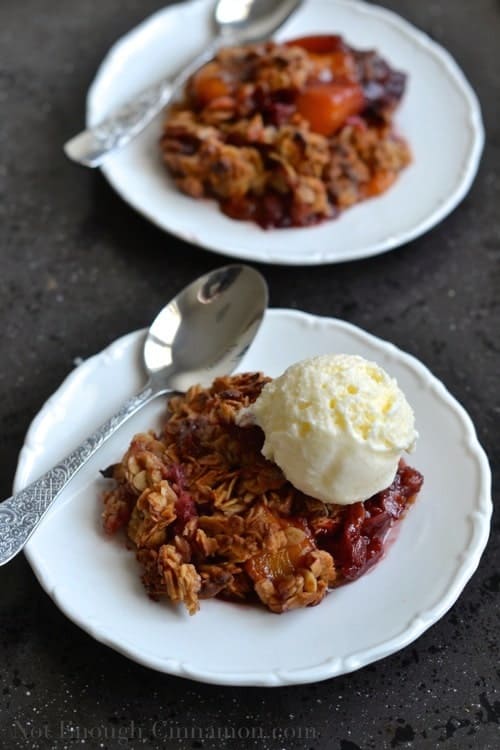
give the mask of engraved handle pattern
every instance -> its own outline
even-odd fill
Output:
[[[15,495],[0,504],[0,565],[5,564],[21,550],[56,497],[75,474],[111,435],[128,419],[142,407],[156,396],[166,392],[166,388],[160,389],[149,383],[140,393],[128,400],[118,412],[107,421],[92,435],[53,468]]]
[[[156,115],[168,102],[174,89],[170,83],[161,83],[149,87],[141,92],[136,98],[119,109],[112,115],[91,131],[101,150],[108,152],[124,145],[147,126]]]
[[[97,125],[82,132],[65,144],[65,152],[70,158],[86,166],[93,167],[99,166],[110,152],[125,145],[138,135],[169,102],[198,68],[212,57],[223,41],[218,36],[211,44],[191,61],[173,81],[166,81],[148,87],[138,94],[135,98],[116,110],[107,118]]]

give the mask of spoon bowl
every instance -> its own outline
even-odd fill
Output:
[[[128,400],[119,411],[99,428],[77,448],[41,477],[12,497],[0,503],[0,565],[7,563],[22,549],[55,499],[87,461],[112,434],[137,411],[157,396],[174,391],[183,391],[196,384],[208,385],[215,376],[232,372],[239,363],[258,330],[267,305],[267,285],[262,276],[252,268],[240,265],[230,265],[204,275],[181,291],[155,318],[146,337],[143,355],[144,363],[149,379],[143,390]]]
[[[214,10],[214,21],[217,33],[223,38],[234,37],[240,44],[249,41],[257,41],[267,38],[273,34],[298,8],[304,0],[218,0]]]
[[[256,333],[267,305],[267,286],[262,276],[251,267],[240,265],[230,265],[214,271],[196,280],[175,297],[157,316],[149,329],[144,346],[144,362],[146,370],[157,383],[173,390],[184,391],[196,382],[206,387],[219,375],[226,374],[233,371],[250,345]]]

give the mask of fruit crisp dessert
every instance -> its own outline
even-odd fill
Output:
[[[309,36],[280,44],[272,42],[223,48],[188,81],[183,100],[168,109],[161,140],[163,158],[179,189],[195,198],[209,197],[217,199],[223,212],[232,218],[255,221],[263,227],[303,227],[336,217],[343,209],[386,191],[412,159],[407,142],[393,130],[393,115],[404,94],[406,75],[393,69],[376,51],[360,51],[351,47],[339,36]]]
[[[360,577],[383,556],[388,531],[404,514],[422,487],[422,475],[399,458],[403,450],[411,450],[416,437],[412,412],[397,384],[378,366],[359,357],[340,355],[318,357],[298,363],[274,380],[256,372],[217,378],[209,388],[194,386],[185,394],[170,398],[162,433],[137,434],[122,460],[102,473],[115,481],[104,497],[104,530],[111,535],[124,528],[141,566],[144,586],[152,598],[168,597],[174,603],[183,602],[190,614],[197,612],[200,599],[216,597],[234,602],[260,602],[276,613],[321,603],[328,590]]]

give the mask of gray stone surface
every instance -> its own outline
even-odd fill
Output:
[[[272,690],[222,688],[197,684],[159,674],[132,663],[93,640],[66,619],[43,592],[23,556],[0,571],[0,746],[7,748],[139,748],[198,748],[239,747],[350,750],[406,747],[496,750],[500,745],[500,713],[498,644],[500,571],[498,519],[494,518],[492,537],[479,569],[452,610],[412,646],[355,674],[313,685]],[[74,358],[92,355],[121,334],[145,325],[166,299],[195,276],[221,264],[222,259],[161,233],[123,204],[97,173],[78,168],[64,159],[60,145],[83,124],[85,91],[111,42],[163,3],[158,0],[2,0],[0,7],[0,317],[2,336],[0,374],[0,498],[10,494],[17,456],[31,418],[73,366]],[[482,102],[488,140],[478,178],[462,205],[434,231],[396,252],[352,264],[314,268],[261,267],[270,284],[272,304],[342,317],[398,344],[426,362],[470,412],[486,450],[498,467],[499,375],[500,113],[500,5],[498,0],[385,0],[383,4],[400,12],[448,48],[468,75]]]

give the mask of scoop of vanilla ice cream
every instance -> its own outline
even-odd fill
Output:
[[[266,435],[262,453],[280,467],[289,481],[299,490],[326,503],[349,504],[366,499],[389,486],[393,481],[402,451],[412,451],[418,434],[415,429],[413,412],[396,381],[376,364],[358,356],[339,354],[318,356],[293,364],[283,374],[266,385],[258,398],[247,410]]]

